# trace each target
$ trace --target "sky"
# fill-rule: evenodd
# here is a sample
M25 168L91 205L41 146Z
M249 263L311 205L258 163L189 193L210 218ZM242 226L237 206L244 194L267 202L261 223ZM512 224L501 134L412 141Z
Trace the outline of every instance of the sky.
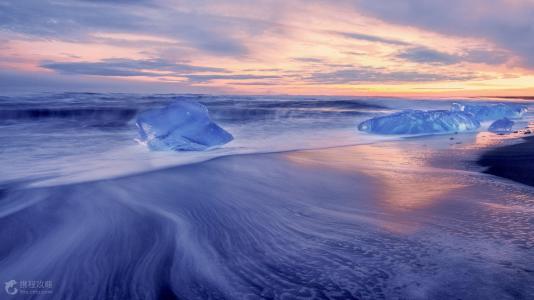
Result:
M81 91L242 94L357 95L534 96L534 0L400 0L392 1L356 0L127 0L0 0L0 91Z

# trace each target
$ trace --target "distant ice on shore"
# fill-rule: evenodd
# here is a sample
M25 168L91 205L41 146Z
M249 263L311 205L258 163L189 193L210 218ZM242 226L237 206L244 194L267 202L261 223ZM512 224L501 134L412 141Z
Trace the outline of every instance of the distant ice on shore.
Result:
M470 114L479 121L488 121L501 119L506 118L516 119L517 118L521 118L528 109L525 105L515 104L506 104L502 103L481 105L479 104L469 104L453 103L451 109L452 111L465 112Z
M481 126L480 122L498 120L491 125L489 130L493 132L510 132L514 123L507 118L517 119L521 118L528 109L525 105L497 103L498 104L467 104L453 103L450 110L406 110L384 116L379 116L365 121L359 124L358 130L376 134L432 134L456 132L473 131L477 130Z
M480 127L480 123L470 115L466 113L441 110L428 111L416 110L408 110L381 117L376 117L361 123L358 128L363 131L380 134L419 134L442 133L461 131L473 131Z
M508 133L512 131L512 127L515 123L507 118L503 118L496 121L492 123L488 129L488 131L496 133Z

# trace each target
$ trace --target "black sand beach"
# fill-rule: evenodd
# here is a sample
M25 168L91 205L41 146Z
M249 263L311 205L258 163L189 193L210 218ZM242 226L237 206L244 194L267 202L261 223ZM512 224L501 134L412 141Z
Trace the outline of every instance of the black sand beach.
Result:
M533 223L534 189L475 172L442 168L431 165L435 158L456 160L460 153L452 147L437 151L416 140L276 154L230 156L195 164L115 179L43 188L16 188L5 191L0 202L0 254L0 280L51 280L54 284L52 293L66 300L82 296L87 299L449 299L534 299ZM50 295L35 295L35 299L48 299Z
M478 163L483 166L488 167L486 173L510 179L528 185L534 186L534 137L529 137L524 139L524 142L497 148L490 150L482 155Z

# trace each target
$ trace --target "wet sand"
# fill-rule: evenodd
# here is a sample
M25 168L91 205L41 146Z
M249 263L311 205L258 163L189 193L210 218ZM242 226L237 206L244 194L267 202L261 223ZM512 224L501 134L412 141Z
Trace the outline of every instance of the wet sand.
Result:
M483 154L478 162L481 165L487 167L486 173L510 179L527 185L534 186L534 137L528 137L521 143L506 146L493 149Z
M51 187L5 189L0 202L0 280L47 280L53 282L52 295L33 295L33 299L534 299L534 221L534 188L484 174L459 168L462 158L472 159L475 155L449 145L461 138L438 137L359 146L272 154L228 156L201 163L114 179ZM444 147L435 147L435 140L445 140Z

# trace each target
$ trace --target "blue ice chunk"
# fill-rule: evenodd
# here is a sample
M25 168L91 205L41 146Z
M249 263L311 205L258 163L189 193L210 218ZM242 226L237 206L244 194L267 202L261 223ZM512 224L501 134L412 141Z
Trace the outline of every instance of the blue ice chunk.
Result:
M491 132L498 133L509 133L512 131L512 127L514 124L514 122L506 118L504 118L496 121L491 124L488 130Z
M503 103L491 104L469 104L453 103L452 106L451 111L461 111L472 114L477 120L482 121L496 120L504 118L509 118L513 119L517 118L521 118L524 113L528 110L525 105L517 104L507 104Z
M204 105L193 101L177 101L163 108L152 109L144 112L138 115L136 124L139 130L140 140L146 143L151 150L199 151L227 143L233 139L232 135L220 127L211 120L207 109Z
M362 131L379 134L429 134L468 131L476 130L481 125L472 115L462 112L455 112L443 110L421 111L423 110L406 110L401 112L379 117L372 118L359 124L358 129Z

